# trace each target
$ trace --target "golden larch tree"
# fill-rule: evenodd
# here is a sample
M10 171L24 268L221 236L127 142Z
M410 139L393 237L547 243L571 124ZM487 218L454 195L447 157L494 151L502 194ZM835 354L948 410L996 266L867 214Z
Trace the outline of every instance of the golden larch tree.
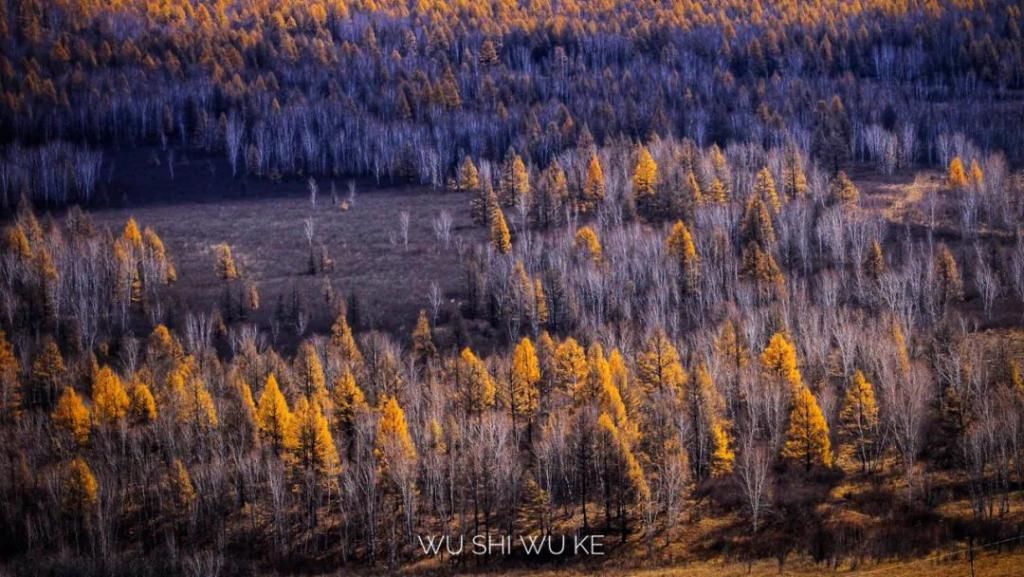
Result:
M65 473L62 494L62 503L64 511L78 518L85 518L92 514L98 502L99 492L99 485L94 474L86 461L81 457L77 457L69 463Z
M861 462L863 472L867 473L870 469L873 454L872 449L875 442L879 424L879 411L873 386L865 377L861 370L857 370L854 374L851 383L848 385L840 415L843 431L853 443L856 455Z
M681 393L681 389L687 382L689 378L681 364L678 351L663 329L659 328L647 339L642 350L637 357L636 366L636 376L638 385L647 393L658 391L669 391L676 397Z
M100 423L111 424L124 418L127 414L131 401L119 376L109 366L103 366L93 375L92 396L95 416Z
M947 175L947 181L949 186L955 189L961 189L967 186L968 182L967 174L962 160L959 156L955 156L949 163Z
M830 194L833 203L846 206L854 206L859 202L860 193L855 184L850 180L845 172L840 170L836 176L830 181Z
M577 251L581 251L591 260L596 264L600 264L602 260L603 249L597 234L590 226L584 226L579 228L575 236L574 242L574 246Z
M297 401L294 413L295 443L291 450L291 459L294 467L301 471L313 472L322 478L337 475L340 463L339 456L325 416L320 404L315 398L310 400L304 397Z
M508 254L512 250L511 235L504 214L501 208L495 203L491 208L491 217L490 234L491 242L495 249L501 254Z
M700 257L698 253L690 231L680 219L673 226L669 235L666 240L666 249L670 258L679 264L682 277L682 287L689 295L697 290L700 277Z
M81 446L88 444L91 431L91 418L89 410L75 390L68 385L63 391L51 416L55 425L69 434L76 443Z
M348 322L347 315L342 311L338 316L331 329L331 334L330 345L332 353L337 356L342 363L353 369L357 369L363 365L364 359L362 354L354 338L352 329Z
M584 349L570 336L557 346L555 350L554 359L552 370L553 374L553 382L558 389L567 395L571 396L578 386L586 381L589 371L589 367Z
M773 214L778 214L781 209L781 202L776 187L775 180L770 170L765 166L756 175L754 186L754 194L764 202Z
M276 377L272 373L267 376L266 383L257 404L257 427L261 437L265 442L269 443L276 453L294 446L293 423L293 418L286 400L279 387Z
M140 380L136 380L131 387L129 391L130 402L129 409L129 416L131 421L136 424L147 424L156 420L157 416L157 408L156 401L150 389L147 384Z
M658 166L646 146L640 146L638 149L636 162L633 173L633 191L636 198L656 195L656 188L658 177Z
M596 153L591 155L586 176L581 195L577 207L581 213L589 213L594 211L603 201L605 197L605 180L604 173L599 159Z
M472 414L478 414L493 407L495 403L496 391L494 381L483 360L478 357L472 350L467 347L461 353L457 368L462 397L462 402L465 412Z
M378 457L384 461L384 467L388 466L389 457L396 456L412 461L417 460L417 452L409 431L405 413L395 397L384 395L381 403L376 442Z
M4 331L0 329L0 422L15 420L20 414L24 402L22 387L18 377L20 366L11 344L8 340Z
M510 374L510 410L513 423L514 425L519 415L530 421L539 407L540 399L540 392L537 385L541 378L541 374L539 362L534 345L528 337L524 337L516 346L513 352Z
M804 464L805 470L810 470L812 465L819 464L825 467L832 467L833 458L828 426L817 400L807 386L801 383L794 387L788 427L782 451L782 457Z
M424 362L432 358L437 354L437 350L433 340L430 323L427 314L425 310L420 310L415 328L412 333L412 342L413 354L419 361Z
M784 333L776 332L772 337L760 357L762 373L766 379L776 383L784 383L796 387L802 383L802 377L798 365L796 348Z
M226 281L230 281L239 278L238 271L231 248L227 243L221 243L215 247L216 259L215 270L219 278Z

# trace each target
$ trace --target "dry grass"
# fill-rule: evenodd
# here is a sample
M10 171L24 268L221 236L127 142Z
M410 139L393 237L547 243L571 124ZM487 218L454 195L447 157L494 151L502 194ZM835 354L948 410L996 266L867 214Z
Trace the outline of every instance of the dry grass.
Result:
M97 209L91 212L97 223L117 231L131 215L143 226L151 226L160 234L176 262L180 281L172 293L179 300L176 309L210 310L223 296L225 284L215 276L213 246L223 242L231 246L246 281L257 285L263 305L254 320L267 323L278 295L290 296L293 287L301 293L311 311L320 313L309 330L326 331L331 306L323 306L324 275L329 279L335 294L341 297L355 291L363 307L364 323L405 334L411 329L419 309L428 308L431 283L436 281L448 300L464 288L463 275L454 241L446 250L436 238L432 221L442 209L453 215L453 237L461 236L470 244L481 241L483 231L471 226L466 195L433 192L428 189L408 187L359 193L351 210L344 211L332 203L328 191L322 191L314 208L305 194L304 182L277 184L277 197L225 198L208 203L192 201L168 204L151 203L131 208ZM323 275L309 275L309 248L304 227L307 217L314 219L315 243L325 245L335 266ZM404 247L399 230L400 212L410 214L409 245Z

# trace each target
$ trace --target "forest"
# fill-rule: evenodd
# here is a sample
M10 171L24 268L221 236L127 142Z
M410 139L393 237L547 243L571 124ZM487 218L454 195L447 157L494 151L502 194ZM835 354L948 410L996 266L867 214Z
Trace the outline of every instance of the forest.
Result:
M1024 558L1024 53L1020 4L1002 0L639 0L117 0L0 0L0 575L44 575L624 574L720 567L723 574L937 574L984 553L1011 566L977 575L1012 575ZM605 555L577 557L425 555L419 540L429 536L601 536Z

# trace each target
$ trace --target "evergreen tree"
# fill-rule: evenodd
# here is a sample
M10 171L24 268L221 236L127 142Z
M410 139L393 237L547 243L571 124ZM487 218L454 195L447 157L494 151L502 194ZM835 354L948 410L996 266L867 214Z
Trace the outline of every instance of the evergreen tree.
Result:
M782 452L783 457L803 464L808 471L814 463L831 468L833 459L828 427L817 400L806 385L799 383L794 388L789 424Z

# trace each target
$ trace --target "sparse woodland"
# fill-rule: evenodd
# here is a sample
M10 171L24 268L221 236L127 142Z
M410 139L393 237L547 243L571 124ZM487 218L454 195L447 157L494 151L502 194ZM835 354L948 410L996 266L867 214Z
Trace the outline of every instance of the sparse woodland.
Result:
M990 542L1019 535L1024 477L1024 207L1021 13L1013 2L732 2L188 2L0 0L0 204L5 212L0 269L0 558L14 574L238 575L279 570L394 570L421 558L415 534L603 533L615 560L655 564L684 550L736 560L810 558L823 566L917 556L968 539ZM409 335L376 330L352 294L304 302L298 294L266 294L229 245L214 238L208 261L225 298L180 309L172 290L185 279L157 230L132 218L116 229L97 225L89 210L109 202L118 148L152 147L156 170L182 170L174 155L199 152L227 160L234 179L302 180L312 205L348 212L356 195L320 189L329 178L362 176L462 195L483 242L469 242L444 211L432 223L438 250L457 252L463 272L458 298L428 295ZM920 171L919 222L884 215L850 174ZM344 253L320 240L310 216L308 278L315 283ZM410 214L402 212L395 246L409 246ZM327 317L330 331L310 331L311 319ZM485 561L451 559L455 571ZM686 542L709 519L717 528Z

